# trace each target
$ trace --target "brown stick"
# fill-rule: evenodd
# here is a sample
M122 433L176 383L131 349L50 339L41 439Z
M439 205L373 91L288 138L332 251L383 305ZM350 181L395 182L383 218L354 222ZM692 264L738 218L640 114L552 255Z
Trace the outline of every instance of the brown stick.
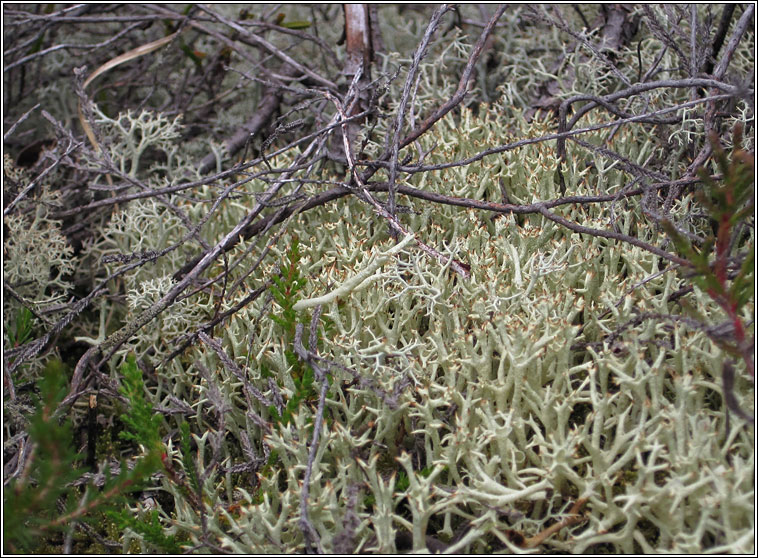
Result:
M565 527L574 525L584 521L584 516L579 514L579 511L588 500L587 498L583 498L576 501L569 511L569 516L561 521L548 527L536 535L526 539L522 545L525 548L533 548L541 544L545 540Z

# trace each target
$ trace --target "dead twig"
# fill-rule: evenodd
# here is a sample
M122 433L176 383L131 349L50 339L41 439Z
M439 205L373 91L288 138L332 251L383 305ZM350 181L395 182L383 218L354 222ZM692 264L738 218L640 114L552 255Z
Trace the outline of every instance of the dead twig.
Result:
M469 83L476 63L486 43L487 39L498 21L505 11L506 6L501 5L487 24L473 48L460 79L458 87L454 95L401 141L400 148L407 146L427 131L446 114L461 102L465 97L468 91Z
M298 357L312 369L316 380L320 382L321 386L318 405L314 422L313 431L303 483L300 502L300 524L305 540L306 552L323 554L319 536L308 517L308 505L310 482L313 466L318 448L320 433L323 420L326 396L329 387L329 383L325 371L320 368L313 357L316 353L317 337L317 329L321 311L321 306L314 308L310 328L309 351L302 346L303 323L297 323L294 341L294 350Z
M544 207L540 207L539 212L550 220L568 229L579 233L622 241L644 249L667 260L682 266L690 267L691 265L689 261L672 254L639 239L634 237L613 231L602 230L584 226L570 221L551 212Z
M411 88L415 79L421 60L426 56L428 44L439 26L442 16L453 8L447 5L442 5L436 9L432 16L425 32L414 54L410 65L397 111L392 136L391 148L388 144L384 149L391 151L388 197L387 209L390 215L395 216L395 197L397 168L401 129L405 116L406 107L411 93ZM389 144L390 138L388 133L386 140Z

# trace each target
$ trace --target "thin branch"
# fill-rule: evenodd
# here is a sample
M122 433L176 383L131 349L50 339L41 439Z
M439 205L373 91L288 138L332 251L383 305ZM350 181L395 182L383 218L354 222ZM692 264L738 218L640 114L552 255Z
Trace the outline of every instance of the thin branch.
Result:
M689 261L672 254L634 237L613 231L606 231L583 226L570 221L551 212L542 206L538 211L550 220L578 233L617 240L631 244L639 247L674 263L687 267L692 266Z
M361 175L357 172L351 146L349 142L346 127L346 114L342 105L332 94L324 93L336 106L343 123L343 140L345 152L351 174L356 183L363 198L369 202L377 213L388 221L393 229L405 236L412 235L417 245L425 252L444 264L449 263L452 269L464 278L469 278L470 271L454 258L442 254L419 239L417 234L413 233L398 221L396 217L390 214L368 191ZM360 75L360 70L353 81L355 83Z
M470 55L460 79L458 87L454 95L400 142L400 148L404 147L410 144L427 131L446 114L461 102L467 93L471 76L474 70L475 65L483 49L489 36L500 18L506 9L506 5L500 5L481 34Z
M153 197L159 195L176 193L214 183L238 174L244 174L244 171L258 165L264 160L261 156L253 160L205 178L194 181L181 183L176 185L158 189L121 195L116 197L99 200L85 205L70 209L57 211L52 214L52 218L59 219L72 216L82 213L88 213L95 209L123 203L133 200ZM247 176L231 186L231 190L268 174L281 174L288 175L280 179L283 184L289 179L289 175L295 171L308 167L312 164L309 162L304 164L295 164L283 169L268 169ZM335 121L312 133L297 139L278 150L267 155L268 158L284 153L310 140L316 139L342 124ZM350 117L350 120L364 117L367 113L362 113ZM265 203L269 198L269 193L263 193L261 198Z
M33 111L40 107L40 103L37 103L30 109L26 112L11 126L9 130L5 133L3 138L4 142L7 142L14 132L19 125L28 118Z
M326 395L329 387L328 379L325 372L316 363L313 357L316 353L316 340L317 329L322 307L318 306L314 309L311 321L309 350L305 350L302 344L303 324L297 323L294 341L294 350L298 357L312 369L316 378L321 384L318 406L314 422L313 433L310 445L307 464L302 487L300 503L300 526L304 535L307 553L317 552L323 554L319 537L308 516L308 505L310 481L318 447L325 406Z
M484 150L473 156L460 160L432 165L399 166L398 170L411 174L464 166L483 159L488 156L505 152L529 145L566 138L616 126L622 124L643 121L652 117L670 113L715 100L723 100L735 97L737 93L731 94L718 95L703 99L698 99L670 107L611 122L594 125L579 129L549 134L535 138L529 138ZM390 165L383 161L361 162L356 164L379 168L385 168Z
M229 19L199 3L198 7L203 11L222 23L240 33L240 35L252 43L256 45L260 46L284 62L328 89L334 91L338 91L338 87L332 82L328 80L304 66L276 47L261 37L253 33ZM194 22L190 22L193 26L198 27Z
M87 45L68 44L64 43L58 44L31 54L13 62L3 67L3 73L35 59L60 50L89 50L88 56L93 52L106 46L116 41L128 33L144 24L142 23L137 22L125 28L106 40L98 43Z
M436 9L419 44L414 53L404 86L397 112L392 135L389 182L388 212L395 217L395 184L396 180L400 133L405 116L406 107L411 91L412 86L421 61L426 55L429 42L439 26L442 16L453 8L448 5L444 4Z
M9 215L15 206L26 197L28 193L36 187L47 175L58 167L63 159L67 157L72 153L76 151L82 147L83 143L79 142L70 144L66 148L65 152L57 157L54 162L50 165L41 173L32 180L28 184L8 205L3 211L3 215L5 216Z
M744 34L751 24L755 10L755 4L749 3L739 20L731 36L724 53L715 68L713 74L715 79L720 80L725 74L731 60Z
M704 70L706 74L711 74L717 57L722 47L728 31L736 5L734 4L724 4L722 10L721 19L720 17L719 25L713 40L710 56L706 62L705 68Z
M666 88L681 88L708 87L718 89L735 96L739 95L740 91L738 87L716 80L704 78L689 78L680 80L664 80L653 82L639 83L620 91L601 97L586 95L577 95L562 102L559 109L559 133L568 131L588 112L599 105L610 109L611 103L617 100L635 95L655 89ZM589 102L575 112L570 122L566 123L566 116L569 108L573 103L585 100ZM636 117L638 121L645 121L645 119L658 116L665 113L662 111L655 111ZM558 157L565 158L565 139L561 138L558 142ZM623 121L630 121L628 117L624 117ZM614 125L621 123L622 121L616 121ZM678 106L684 109L684 104Z
M633 197L645 193L646 188L637 188L612 194L592 196L566 196L552 200L521 205L505 203L501 203L451 196L418 189L405 184L396 185L397 193L435 203L489 211L499 214L531 214L538 213L541 207L549 208L573 204L600 203ZM353 193L347 185L342 185L312 196L304 203L285 207L275 214L265 216L242 231L239 237L224 249L230 250L241 240L247 240L263 232L272 226L281 222L297 212L304 212L319 207ZM672 181L667 181L653 184L647 187L652 190L667 188L674 186L684 186L698 183L700 179L695 177ZM386 192L389 186L387 182L368 183L365 188L369 192ZM174 278L180 278L198 262L193 259L175 273Z
M725 74L732 57L742 37L753 19L755 8L755 4L749 4L736 25L735 29L728 43L725 51L715 68L713 76L717 79L722 79ZM686 171L690 174L694 174L699 168L703 166L712 153L712 146L710 141L705 143ZM715 99L712 98L707 108L704 120L705 135L710 134L714 126L714 117L716 109ZM741 88L743 91L739 91L750 103L755 93L744 91L748 87L746 85Z
M145 310L133 320L107 338L101 345L103 356L101 363L105 362L135 333L145 325L150 322L173 303L180 294L206 269L225 251L225 247L238 239L241 233L261 212L265 206L265 202L276 195L285 182L281 180L274 184L264 192L262 200L257 202L253 208L210 251L205 253L198 263L162 297ZM311 155L317 146L318 142L314 140L294 162L298 164ZM233 186L228 186L215 202L214 207L218 206L221 200L230 194ZM285 172L283 179L289 178L292 172Z

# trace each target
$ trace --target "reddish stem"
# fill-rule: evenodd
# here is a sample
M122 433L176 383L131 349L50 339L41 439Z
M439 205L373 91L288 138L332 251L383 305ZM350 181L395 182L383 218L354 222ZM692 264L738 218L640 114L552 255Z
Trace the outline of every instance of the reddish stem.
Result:
M717 240L716 249L715 273L718 281L722 287L723 291L727 292L726 286L727 276L727 254L729 249L730 239L730 222L729 215L725 213L720 218Z

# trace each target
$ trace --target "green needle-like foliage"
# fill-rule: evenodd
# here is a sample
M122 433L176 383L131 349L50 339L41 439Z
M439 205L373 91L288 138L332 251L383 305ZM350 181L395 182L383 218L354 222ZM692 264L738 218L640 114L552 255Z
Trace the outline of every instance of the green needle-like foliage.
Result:
M32 313L27 307L21 307L17 312L15 321L12 327L8 329L9 340L14 347L24 344L31 336L33 324Z
M191 450L191 437L189 425L187 422L182 422L180 426L181 436L181 442L182 462L185 470L188 476L189 484L191 489L197 492L200 486L196 468Z
M6 488L3 518L3 552L32 552L40 543L43 537L53 531L62 529L66 525L53 525L53 521L59 514L55 504L61 498L76 496L68 485L79 477L84 471L76 465L82 461L72 446L72 427L70 421L59 422L53 416L57 406L66 394L66 382L60 361L51 361L47 366L40 382L40 397L35 414L31 418L29 428L30 439L34 444L34 449L24 472L20 478L13 479Z
M129 528L142 536L145 542L154 546L161 551L170 554L178 554L182 553L183 549L174 536L166 535L160 521L158 511L145 512L136 517L129 509L125 509L118 513L109 515L121 529Z
M300 276L299 267L300 256L298 240L295 236L286 257L285 267L281 277L273 277L274 285L270 288L275 301L282 309L281 317L272 313L272 319L283 328L290 339L294 337L296 324L298 323L298 313L292 308L300 298L298 294L306 284L305 279Z
M113 519L123 518L125 526L132 526L132 512L123 509L126 503L125 494L140 489L161 464L162 446L159 430L160 416L153 414L152 407L144 399L142 378L134 360L131 356L121 369L125 377L122 392L130 402L129 410L121 418L128 429L120 434L123 439L140 442L148 451L131 469L122 461L120 475L107 479L100 489L88 484L79 490L72 485L86 472L81 466L84 458L74 450L71 420L58 420L56 412L67 391L65 367L59 360L49 362L39 383L40 397L35 414L30 418L29 437L34 448L20 477L12 480L5 491L4 514L4 552L32 552L55 533L70 530L75 521L91 521L103 512Z
M145 479L167 463L165 451L160 432L161 416L154 413L152 405L146 401L144 393L145 388L141 372L137 366L135 356L130 354L120 369L123 377L121 392L131 402L127 412L120 417L127 429L119 434L123 440L136 442L146 448L146 453L138 462L133 471L138 478ZM151 513L144 512L136 516L129 507L125 506L118 510L110 510L106 515L122 530L128 528L142 536L145 542L155 546L158 550L169 553L181 553L181 548L175 538L164 533L156 510ZM191 460L189 453L189 434L185 423L182 424L184 458ZM193 489L197 483L196 474L193 478ZM194 473L194 468L186 469ZM175 478L169 473L169 478Z
M730 159L720 144L717 135L713 134L710 139L713 147L715 159L723 177L720 183L715 182L703 169L700 174L704 187L697 197L715 224L716 233L708 236L700 249L695 249L687 238L678 232L671 222L664 220L664 228L673 241L677 249L689 262L695 273L692 282L708 294L726 313L733 333L727 336L713 336L716 343L728 353L744 360L748 372L754 376L753 349L747 337L745 326L741 317L741 309L749 303L754 292L754 242L750 242L746 252L742 251L742 262L738 267L730 264L733 249L738 240L739 228L754 213L754 161L752 155L741 148L743 128L738 123L733 130L734 147ZM740 408L734 395L734 369L730 362L724 362L722 380L726 406L737 415L752 422L752 418ZM730 269L735 271L730 283Z
M271 318L282 328L286 345L285 357L290 369L291 378L294 384L295 391L288 401L280 416L277 410L272 406L270 411L277 421L285 425L289 423L293 413L297 412L302 402L317 395L316 390L313 385L314 375L310 367L299 360L292 347L297 324L303 321L299 314L293 307L301 297L299 294L306 285L306 281L300 274L300 263L299 240L295 237L290 248L287 253L285 265L281 276L273 279L274 284L271 289L274 300L281 309L281 314L271 314Z
M162 450L162 444L160 432L161 416L154 413L152 406L144 399L144 386L141 371L137 368L135 356L130 355L122 366L121 371L123 376L121 392L132 403L127 413L120 417L128 429L120 433L120 437L127 441L133 441L144 446L147 450L150 458L160 457Z

